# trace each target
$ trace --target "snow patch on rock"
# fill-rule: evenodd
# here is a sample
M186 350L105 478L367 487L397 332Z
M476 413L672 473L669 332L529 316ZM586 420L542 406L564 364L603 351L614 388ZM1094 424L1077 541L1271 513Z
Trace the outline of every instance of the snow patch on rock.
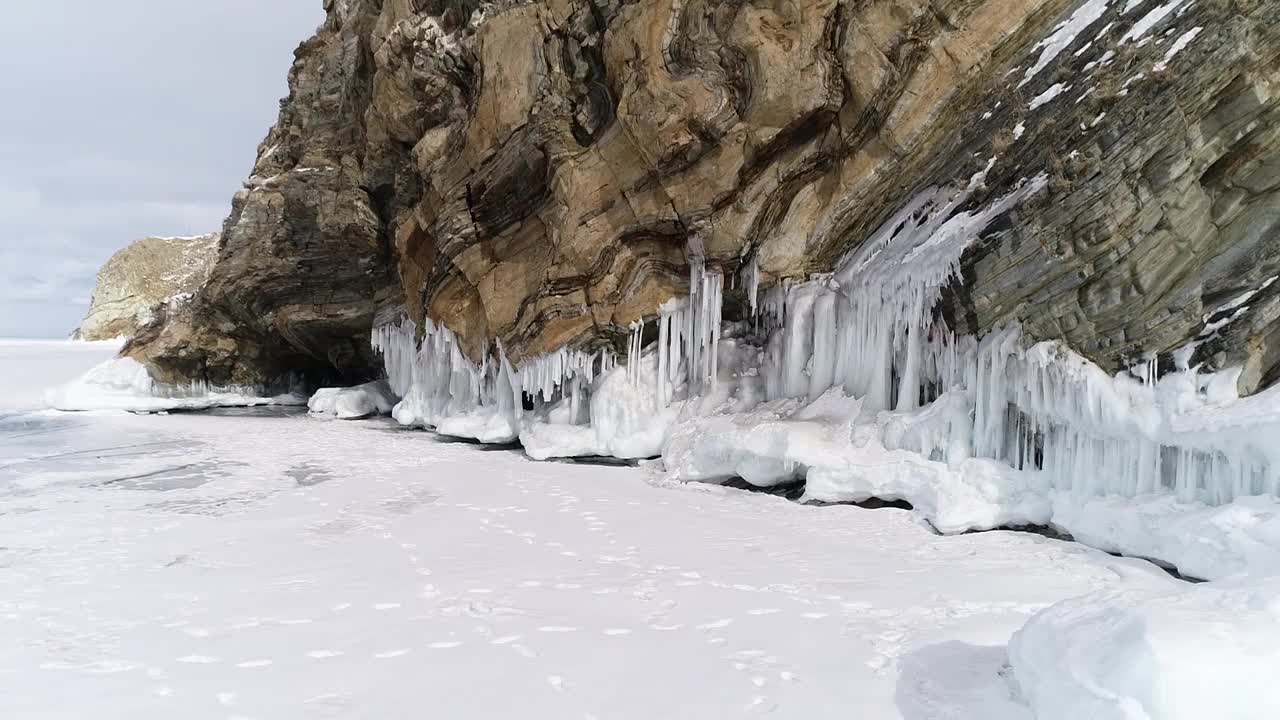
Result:
M1108 0L1089 0L1077 8L1069 18L1058 25L1051 34L1038 44L1036 48L1042 48L1041 53L1037 60L1026 72L1018 85L1019 88L1029 82L1064 50L1072 44L1077 36L1104 15L1108 7Z

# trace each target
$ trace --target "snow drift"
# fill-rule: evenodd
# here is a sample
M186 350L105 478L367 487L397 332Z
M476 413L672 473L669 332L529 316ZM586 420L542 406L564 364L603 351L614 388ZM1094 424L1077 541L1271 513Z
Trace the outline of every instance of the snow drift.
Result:
M1040 720L1204 720L1267 720L1280 716L1280 691L1274 675L1280 664L1280 577L1246 582L1226 582L1158 592L1136 591L1107 591L1060 603L1034 616L1010 641L1010 658L1021 690Z

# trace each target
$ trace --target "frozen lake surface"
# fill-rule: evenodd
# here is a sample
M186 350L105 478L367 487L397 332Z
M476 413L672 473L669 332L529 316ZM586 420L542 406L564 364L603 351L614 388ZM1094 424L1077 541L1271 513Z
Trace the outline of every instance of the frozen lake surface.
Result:
M1148 564L1029 534L1000 532L940 537L907 510L800 506L769 496L709 486L663 487L647 469L535 463L514 452L446 442L381 421L329 422L278 409L198 415L67 414L36 410L44 387L66 380L112 354L111 345L0 342L0 717L7 718L539 718L803 718L1031 720L1006 677L1006 644L1032 613L1060 600L1099 589L1160 587L1177 583Z

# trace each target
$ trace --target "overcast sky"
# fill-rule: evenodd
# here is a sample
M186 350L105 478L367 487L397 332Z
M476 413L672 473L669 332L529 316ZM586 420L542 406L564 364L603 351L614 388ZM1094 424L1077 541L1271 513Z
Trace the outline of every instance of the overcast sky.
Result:
M97 269L112 253L136 239L149 235L195 235L220 229L232 196L252 168L256 147L274 121L295 47L323 21L322 0L40 0L8 3L0 30L0 337L65 337L86 312Z

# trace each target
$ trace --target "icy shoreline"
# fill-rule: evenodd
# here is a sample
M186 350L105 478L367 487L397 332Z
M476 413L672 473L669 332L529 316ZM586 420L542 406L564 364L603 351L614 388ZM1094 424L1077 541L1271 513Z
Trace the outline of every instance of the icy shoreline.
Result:
M750 374L734 377L748 345L724 336L717 394L676 401L662 414L635 413L633 417L668 423L655 436L664 444L665 484L745 477L761 487L804 477L807 499L847 501L870 498L909 500L919 513L951 531L1039 520L1065 528L1090 545L1128 554L1170 558L1184 573L1209 578L1237 577L1195 587L1145 574L1142 589L1091 595L1057 604L1033 615L1008 647L1015 691L1043 718L1105 717L1133 706L1160 720L1197 717L1198 695L1161 696L1159 689L1172 678L1195 677L1226 664L1266 667L1275 646L1246 638L1280 636L1280 605L1274 604L1275 532L1274 498L1242 497L1217 506L1183 502L1175 494L1078 498L1055 490L1041 496L1031 470L1015 470L992 459L970 457L956 468L911 450L886 448L883 437L900 439L933 413L947 414L947 403L908 413L863 413L865 402L830 389L813 402L791 399L743 404L766 380ZM633 400L646 396L638 387L660 362L643 351L631 366L611 370L588 386L592 414L610 405L620 428L628 422L615 392ZM1280 700L1256 674L1232 676L1234 704L1223 717L1252 720L1265 717ZM313 396L313 414L337 416L342 398L354 402L354 414L380 410L377 385L345 391L331 390ZM543 421L528 424L520 434L546 432L553 450L577 441L582 452L600 450L595 428ZM542 418L569 418L565 402L556 402ZM1009 495L1008 477L1022 477L1022 495ZM1126 667L1149 666L1151 671L1115 674L1117 661ZM433 447L399 434L404 449ZM733 497L716 492L715 503L736 502ZM459 446L457 452L483 458L475 449ZM1069 673L1060 672L1062 657L1070 657ZM901 511L857 511L893 517ZM1123 575L1143 565L1124 565ZM459 419L443 415L442 425ZM318 432L312 425L302 435Z
M385 421L347 423L294 417L38 413L1 425L0 486L0 543L8 570L0 575L0 611L7 641L0 644L0 715L7 717L246 717L309 718L318 713L396 719L423 707L457 717L733 718L771 710L776 717L840 718L854 708L876 719L935 717L949 707L981 720L1030 720L1031 711L1010 696L1000 672L1008 639L1031 614L1060 600L1097 589L1170 588L1176 583L1148 565L1017 532L936 537L905 511L807 507L710 485L656 483L644 470L531 462L517 454L440 441L424 433L387 432Z
M759 487L805 481L805 498L825 502L905 499L944 534L1021 525L1054 526L1096 547L1168 563L1186 575L1214 579L1247 570L1272 572L1280 563L1280 387L1244 399L1236 396L1238 368L1206 373L1190 364L1196 344L1156 357L1112 375L1058 343L1027 340L1017 326L994 329L982 338L953 335L935 310L944 288L954 280L961 257L990 224L1045 187L1044 175L1026 179L983 208L965 205L985 176L985 169L960 188L930 188L918 194L827 275L764 289L754 257L739 267L752 315L740 323L724 321L724 272L706 266L698 234L688 240L690 296L664 302L656 317L633 321L624 357L609 347L569 348L511 363L499 342L477 359L467 357L452 330L427 318L421 326L405 318L372 329L371 344L384 358L387 382L350 389L323 389L310 400L313 412L350 419L389 411L400 424L494 445L519 442L535 460L594 455L622 459L661 458L670 480L718 483L740 478ZM263 397L255 388L165 388L154 384L143 366L123 358L52 394L53 406L65 409L114 408L137 410L304 401L294 395Z

